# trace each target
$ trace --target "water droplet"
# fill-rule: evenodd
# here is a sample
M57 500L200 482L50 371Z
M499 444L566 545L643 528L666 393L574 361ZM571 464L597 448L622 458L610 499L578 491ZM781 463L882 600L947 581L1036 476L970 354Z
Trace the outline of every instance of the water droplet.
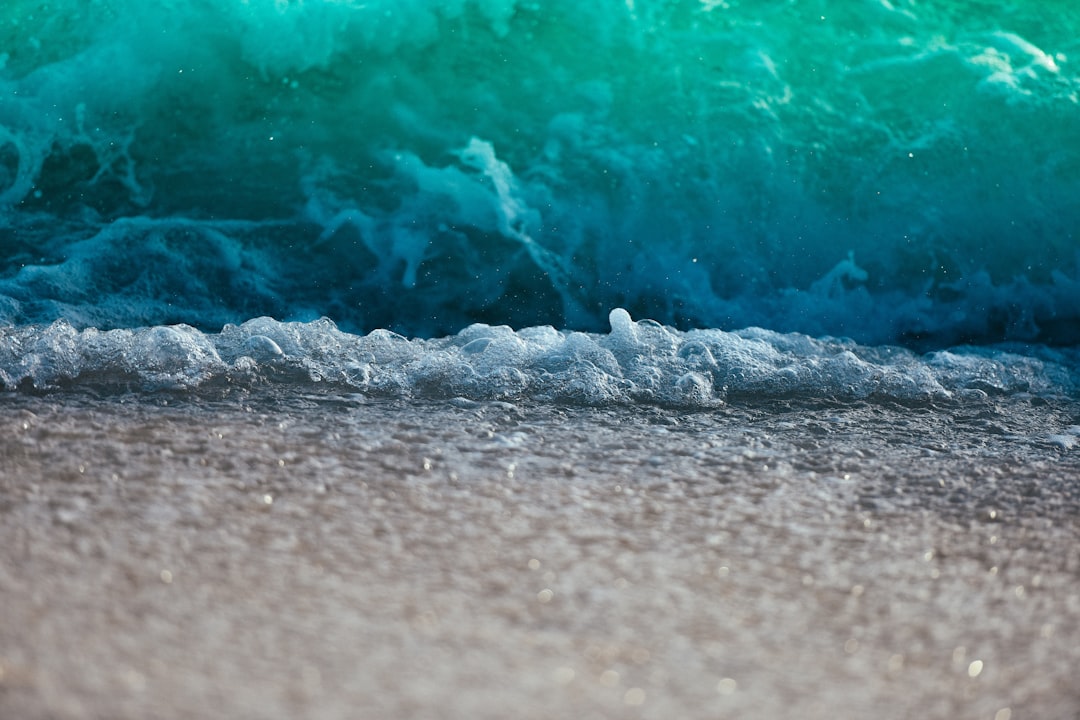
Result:
M609 687L613 687L618 685L620 681L620 676L618 672L610 669L603 672L600 677L601 684Z

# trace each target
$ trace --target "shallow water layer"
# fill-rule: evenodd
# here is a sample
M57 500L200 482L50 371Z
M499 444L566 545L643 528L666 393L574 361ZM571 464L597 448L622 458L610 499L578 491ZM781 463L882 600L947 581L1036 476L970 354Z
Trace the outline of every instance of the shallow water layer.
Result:
M1076 720L1080 706L1074 675L1080 652L1080 403L1018 395L953 406L898 407L888 403L740 402L707 412L678 412L645 406L592 408L468 401L376 401L357 395L269 390L218 395L4 395L0 444L0 716L27 718L174 718L200 716L210 706L220 716L347 718L733 717L1030 718Z

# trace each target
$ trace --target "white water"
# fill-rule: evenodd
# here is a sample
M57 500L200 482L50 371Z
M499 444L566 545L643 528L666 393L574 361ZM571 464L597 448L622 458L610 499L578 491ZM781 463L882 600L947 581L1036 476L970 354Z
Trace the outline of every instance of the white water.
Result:
M678 331L651 321L633 321L623 309L610 312L610 333L596 334L558 331L548 326L522 329L474 325L451 337L413 340L382 330L362 336L342 332L328 320L288 324L261 317L211 335L187 326L163 326L130 330L77 330L68 324L0 328L0 386L45 392L56 388L211 391L227 387L291 386L299 390L324 386L375 396L523 400L603 406L647 403L688 409L718 407L731 398L751 402L779 398L825 398L910 403L983 401L987 396L1034 395L1045 398L1070 396L1077 388L1078 351L1021 345L954 349L921 355L896 347L867 347L843 340L777 333L755 328L734 332L715 330Z

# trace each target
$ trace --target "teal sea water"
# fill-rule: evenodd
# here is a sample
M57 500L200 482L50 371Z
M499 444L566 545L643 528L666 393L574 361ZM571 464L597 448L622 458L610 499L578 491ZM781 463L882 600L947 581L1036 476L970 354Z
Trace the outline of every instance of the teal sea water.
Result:
M1053 0L851 0L402 1L7 0L0 9L0 324L0 380L9 387L99 376L199 383L285 362L363 389L391 368L405 368L410 389L434 382L409 363L450 364L449 378L500 378L478 394L501 396L543 386L561 372L594 391L601 376L627 397L654 397L640 365L673 397L718 398L733 391L916 395L1043 383L1071 392L1080 322L1080 4ZM1027 379L1011 386L985 367L956 379L918 353L975 345L948 357L971 357ZM394 333L420 338L389 360L362 344L393 346ZM1008 360L1019 353L1038 378ZM884 379L898 369L909 389Z
M1080 720L1080 255L1080 0L0 0L0 719L53 720L231 717L462 719L621 718Z

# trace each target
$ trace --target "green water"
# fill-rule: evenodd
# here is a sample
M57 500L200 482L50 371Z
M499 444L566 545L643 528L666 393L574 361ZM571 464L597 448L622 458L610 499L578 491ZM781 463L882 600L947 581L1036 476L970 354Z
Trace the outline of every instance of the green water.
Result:
M614 305L681 326L737 327L749 324L880 341L1076 340L1080 198L1080 6L1063 2L443 2L8 2L1 12L0 201L7 230L0 236L9 322L66 318L79 324L118 325L183 321L210 327L260 314L301 318L327 314L349 327L449 333L474 320L597 328ZM156 230L133 229L126 218L152 218Z

